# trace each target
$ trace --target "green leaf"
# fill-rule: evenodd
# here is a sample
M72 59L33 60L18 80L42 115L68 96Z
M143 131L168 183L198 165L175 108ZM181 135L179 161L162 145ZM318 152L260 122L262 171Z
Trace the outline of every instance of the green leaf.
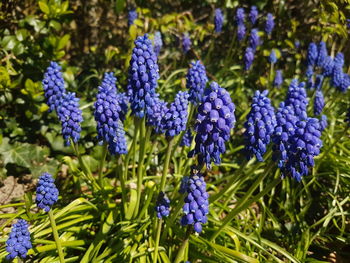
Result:
M116 5L115 3L116 8L115 9L117 14L123 11L125 7L125 0L116 0Z
M47 1L39 1L39 7L42 12L48 15L50 14L50 9L46 2Z
M70 35L67 34L63 36L58 42L57 49L59 50L64 48L68 42L70 38Z
M0 151L3 159L4 165L11 163L24 167L29 169L34 177L38 177L43 172L55 173L59 164L57 160L47 158L49 154L49 150L47 147L43 147L26 143L21 143L9 144L9 138L4 138L0 147Z

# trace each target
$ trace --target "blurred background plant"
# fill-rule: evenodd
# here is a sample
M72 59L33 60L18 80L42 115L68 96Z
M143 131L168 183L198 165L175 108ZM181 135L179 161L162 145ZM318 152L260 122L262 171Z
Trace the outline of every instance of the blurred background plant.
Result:
M210 79L216 81L228 90L236 106L237 126L221 166L215 168L207 175L209 192L214 196L221 188L220 184L240 172L239 167L246 160L240 152L244 143L242 136L244 122L249 110L251 98L256 90L269 89L272 103L276 108L285 95L287 84L296 76L305 81L307 47L311 41L325 41L332 56L341 51L349 59L347 16L349 18L350 0L285 1L181 0L170 1L80 0L61 1L57 0L5 0L0 3L0 174L1 184L8 176L29 180L29 186L43 172L58 174L59 188L64 189L57 224L65 233L61 236L72 251L71 263L81 258L82 262L115 262L116 258L113 251L119 251L118 259L142 263L145 255L149 256L153 240L144 234L150 223L147 216L135 222L115 209L120 196L107 187L108 203L83 189L84 197L79 197L79 191L72 189L76 183L64 179L79 175L78 162L71 148L65 147L57 117L48 111L41 83L45 70L51 61L60 61L67 90L75 92L81 100L80 105L83 110L82 136L79 149L90 170L96 172L102 151L101 147L96 147L96 132L92 105L104 72L113 71L118 79L118 89L125 90L130 57L135 38L149 32L152 40L155 32L160 30L163 43L158 62L160 69L159 91L161 97L171 101L177 92L186 86L185 76L190 62L199 59L204 63ZM332 256L338 260L350 258L346 251L350 244L349 228L350 158L350 144L346 133L345 112L349 106L349 94L341 96L326 83L324 88L328 90L325 111L330 124L323 136L324 146L313 176L305 177L301 183L287 180L242 210L214 243L209 239L224 215L239 203L251 184L263 171L261 166L249 162L246 173L253 176L238 183L221 198L227 201L217 200L209 218L208 233L190 238L192 260L200 259L204 262L253 262L256 257L262 262L312 262L329 261ZM55 256L51 242L42 238L50 233L48 217L31 212L31 194L29 190L24 201L20 197L13 201L20 201L10 213L0 215L2 220L1 232L14 218L19 217L35 222L35 244L46 244L36 249L43 254L30 257L35 262L52 262ZM258 6L259 16L256 26L262 43L257 49L252 68L244 72L243 58L252 26L248 25L245 40L237 42L235 16L237 7L245 7L246 15L252 5ZM161 248L159 253L164 262L170 262L182 240L184 229L179 230L176 221L169 233L174 239L167 242L167 250ZM183 164L187 149L174 152L171 169L177 178L189 174L189 163ZM214 33L214 12L219 6L224 12L224 25L221 33ZM266 13L273 13L275 24L272 35L268 36L263 31ZM280 89L272 87L275 69L283 70L284 81ZM191 41L191 50L185 54L182 50L182 36L187 32ZM166 140L162 137L157 147L160 159L164 158ZM135 8L138 16L132 25L128 26L128 11ZM147 196L152 200L154 176L146 186ZM269 64L270 51L275 50L277 62ZM154 153L155 162L149 171L157 173L158 156ZM107 166L109 177L117 167L111 161ZM2 208L9 208L10 196L4 199ZM127 135L132 138L134 129L128 128ZM132 120L127 118L125 127L132 126ZM269 181L257 187L262 191ZM93 213L101 208L103 212L99 214ZM121 191L119 185L115 192Z

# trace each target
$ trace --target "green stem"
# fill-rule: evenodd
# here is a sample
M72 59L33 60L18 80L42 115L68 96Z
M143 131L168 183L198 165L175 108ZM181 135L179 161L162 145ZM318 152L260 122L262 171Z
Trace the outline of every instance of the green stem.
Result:
M169 140L168 146L164 163L163 171L161 181L160 187L160 191L164 191L165 184L166 180L166 175L167 177L169 165L172 152L173 140L174 142L173 138Z
M191 226L188 226L186 233L185 239L183 241L181 247L180 247L175 259L174 263L180 263L182 260L184 256L184 252L187 246L191 232Z
M210 241L214 241L215 239L221 232L226 226L227 224L231 222L234 217L240 212L250 205L254 199L249 200L249 199L255 190L271 170L274 164L272 162L267 169L262 173L261 174L249 189L246 193L244 197L239 201L240 203L226 216L224 221L219 228L212 236L210 240ZM270 183L264 190L269 189ZM277 179L279 180L278 183L281 179Z
M170 158L172 154L172 148L174 139L172 137L169 141L167 150L165 158L163 170L160 187L160 191L158 192L163 192L165 187L166 177L168 173L169 164L170 162ZM157 262L158 252L159 243L162 225L162 219L160 219L158 223L156 238L155 248L154 253L154 263L156 263Z
M125 180L123 171L123 167L122 156L118 156L117 159L117 166L116 171L117 177L116 175L117 179L119 174L120 185L121 184L122 195L122 199L124 215L125 215L126 211L126 200L127 202L126 195L127 197L126 193Z
M102 147L103 147L102 152L101 158L100 160L98 173L99 183L102 189L103 187L103 178L102 176L103 172L103 168L107 153L107 143L104 143Z
M143 118L140 122L140 145L139 156L137 174L137 199L135 208L134 212L134 216L135 218L138 214L140 205L142 191L143 173L142 173L144 157L145 153L146 140L146 135L145 128L146 130L145 123L145 118Z
M54 216L52 210L51 211L50 209L48 213L51 224L52 230L56 245L60 261L60 263L64 263L65 261L63 252L57 229Z
M181 208L182 208L184 203L183 199L183 195L181 195L181 198L174 209L172 209L172 215L167 222L166 226L161 237L161 241L164 241L167 235L169 228L170 230L172 226L175 221L178 217L179 212L180 213Z
M97 189L97 190L101 190L101 187L97 184L96 180L93 176L90 170L86 165L80 154L79 150L78 145L77 143L72 142L73 149L78 159L79 164L81 168L86 176L90 181L93 187Z
M142 218L146 212L152 200L153 195L155 188L153 185L151 188L147 188L149 189L147 193L146 191L146 195L148 196L146 201L139 215L138 220L142 220Z
M161 232L162 224L163 220L161 218L158 222L156 238L155 246L154 250L154 254L153 263L157 263L158 257L158 252L160 236Z

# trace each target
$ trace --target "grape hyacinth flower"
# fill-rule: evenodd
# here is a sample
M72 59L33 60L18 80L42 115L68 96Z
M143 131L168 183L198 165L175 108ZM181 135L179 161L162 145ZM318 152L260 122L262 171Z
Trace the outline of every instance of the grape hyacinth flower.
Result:
M114 73L112 72L105 72L104 75L102 82L102 86L104 84L110 86L111 86L111 88L112 92L116 93L117 91L116 85L117 79L114 75Z
M125 121L126 115L128 110L129 98L125 92L120 93L118 92L116 96L117 97L117 101L120 107L119 115L119 119L123 122Z
M307 80L307 88L311 89L314 88L313 76L314 72L313 66L309 65L310 66L307 66L306 74Z
M157 199L155 210L157 214L157 217L160 219L164 217L168 217L170 213L170 201L169 199L164 192L160 192Z
M190 178L189 176L183 176L181 179L180 187L178 191L179 193L183 194L187 192L188 183Z
M344 73L343 72L343 76L341 85L340 90L341 92L345 92L349 89L350 85L350 76L348 74Z
M313 42L311 42L308 47L307 56L307 66L309 66L314 67L317 61L318 57L318 50L317 45Z
M117 90L116 81L117 83L117 78L115 77L113 72L106 72L102 81L101 87L98 89L102 88L106 94L107 97L110 93L113 98L116 97L117 101L119 105L117 108L120 120L124 122L125 118L128 108L129 99L126 93L119 93Z
M209 88L205 90L205 96L202 103L198 109L198 113L196 117L195 129L196 133L195 140L195 148L189 152L189 157L193 157L194 155L198 155L198 159L199 165L206 164L207 168L210 169L212 160L217 165L221 164L221 159L220 155L226 151L225 142L229 140L231 130L234 126L236 121L234 113L235 111L235 106L232 101L229 94L225 89L220 87L216 82L212 82Z
M69 93L64 94L61 100L60 105L57 110L57 114L62 126L62 134L66 145L69 146L71 142L70 139L75 143L77 143L80 137L81 127L80 123L83 121L82 112L79 108L79 100L74 93L69 92Z
M156 31L154 35L154 51L157 56L159 56L160 51L163 45L162 37L160 32L158 31Z
M296 122L297 122L297 117L295 116L293 108L290 106L286 106L284 102L281 102L277 111L276 116L276 125L272 136L273 146L273 159L278 162L278 167L280 168L284 167L287 160L287 155L290 146L289 141L290 137L294 135Z
M152 126L154 129L155 133L160 134L165 132L162 122L163 119L167 111L168 111L167 102L159 98L159 94L156 94L153 101L153 105L151 107L150 114L147 120L147 124L148 126Z
M316 90L320 90L322 87L324 76L322 74L318 74L316 77L315 83L314 87L315 85Z
M312 118L307 118L309 119L297 121L295 128L295 133L291 137L289 141L290 146L287 154L288 156L287 162L285 164L281 169L282 177L289 176L300 182L302 177L308 175L308 169L314 166L314 157L319 155L322 146L321 133L321 127L318 119Z
M260 44L260 38L258 33L258 29L254 28L251 31L249 38L249 45L253 50L257 50L256 49Z
M318 48L318 52L317 63L316 63L318 67L322 68L324 66L326 58L328 57L328 53L326 45L326 43L322 41L319 44Z
M324 62L322 70L322 74L326 77L330 77L332 75L334 66L334 61L332 57L331 56L327 56Z
M192 44L188 33L184 33L182 37L182 46L184 53L187 53L191 48L191 44Z
M207 215L209 211L209 200L208 202L209 195L206 190L206 184L204 180L203 174L199 173L199 171L194 167L192 167L190 176L187 182L186 189L187 195L184 199L183 212L184 214L181 220L181 225L184 226L189 225L193 225L195 232L200 233L202 232L202 224L207 223Z
M131 9L128 13L128 25L129 27L134 24L134 22L138 17L138 15L136 9Z
M60 104L61 100L63 96L66 91L64 86L64 82L61 71L61 66L60 66L55 62L50 62L50 65L46 70L42 84L44 90L44 94L47 101L47 105L49 106L49 111L57 110Z
M162 118L162 123L163 127L162 127L165 131L166 136L170 137L174 137L174 136L179 134L181 131L185 131L187 122L188 114L188 103L189 105L188 98L189 96L186 90L186 92L179 91L177 94L174 101L170 106L168 110L165 114L163 120Z
M254 154L259 162L264 162L263 156L269 143L270 143L271 137L274 131L274 127L276 126L276 121L275 112L270 100L267 96L268 94L268 90L262 91L264 92L256 91L251 106L251 110L248 115L246 123L244 124L245 130L244 134L246 141L246 150L249 155L249 160Z
M274 83L273 83L275 87L280 87L282 85L283 81L283 79L282 70L276 70L275 78L274 79Z
M193 139L192 133L190 128L188 128L184 134L184 135L181 141L180 146L186 146L190 147Z
M343 53L339 52L334 59L334 63L333 72L331 77L332 85L337 88L340 89L341 89L341 87L343 79L343 73L344 57Z
M320 121L319 119L320 127L321 132L323 132L328 125L327 116L323 114L321 117Z
M218 7L215 11L214 22L215 27L215 31L216 33L220 33L222 30L223 23L224 17L222 10L219 8Z
M247 47L245 52L244 57L245 70L249 70L251 68L254 58L254 51L251 47Z
M238 24L237 33L237 37L238 41L242 41L244 39L246 32L246 28L244 24L240 24L239 26Z
M57 202L58 198L59 192L54 182L54 180L51 174L47 173L43 173L40 177L37 185L36 192L36 202L38 207L42 209L46 212L49 212L52 206Z
M237 26L239 25L243 25L245 20L245 15L244 10L243 8L239 8L236 10L236 14L235 21Z
M314 115L316 115L316 116L321 114L323 109L325 105L324 98L323 94L321 90L317 90L315 95L314 102Z
M305 86L304 82L298 83L297 79L293 79L289 87L286 98L285 103L286 106L291 106L293 109L295 114L298 118L302 120L307 118L307 111L306 113L308 102L307 95L306 91L304 87Z
M158 79L159 79L159 70L157 62L157 57L155 53L151 42L148 38L147 33L143 36L139 36L135 41L135 46L132 52L128 75L128 81L127 88L131 106L132 114L139 118L148 118L150 107L152 106Z
M256 22L258 17L258 11L256 6L251 6L250 12L249 15L249 19L252 25L255 25Z
M294 43L295 48L298 49L300 48L300 41L299 40L295 40Z
M6 257L7 260L11 260L17 257L19 257L23 259L27 257L28 250L32 248L32 245L27 221L23 219L19 219L16 223L12 225L11 232L10 232L8 240L6 242L6 250L9 254Z
M269 56L269 61L271 64L275 64L277 61L277 57L276 53L274 49L272 49Z
M271 34L273 30L275 25L274 20L274 18L272 14L270 13L268 13L266 18L265 27L265 33L266 31L267 35L271 35Z
M208 78L207 78L205 66L198 60L199 61L193 62L191 63L191 67L190 67L186 76L186 87L188 88L189 92L189 101L196 105L202 101L203 97L204 90L208 81Z

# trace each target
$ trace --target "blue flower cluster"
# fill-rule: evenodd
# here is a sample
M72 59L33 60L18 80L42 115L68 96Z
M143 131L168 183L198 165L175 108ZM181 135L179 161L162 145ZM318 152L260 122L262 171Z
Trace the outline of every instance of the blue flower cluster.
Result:
M54 180L51 174L47 173L43 173L40 177L37 185L36 192L36 202L38 207L42 209L46 212L48 212L55 203L57 202L58 198L59 192L54 182Z
M309 44L307 54L307 66L309 66L314 67L316 64L318 56L318 50L317 45L313 42Z
M251 6L250 12L249 15L249 19L252 25L255 25L256 21L257 23L258 15L258 11L256 6Z
M273 30L275 25L274 20L274 18L272 14L270 13L268 13L266 18L265 27L265 33L266 31L267 35L271 35L271 34Z
M160 32L158 31L156 31L154 35L154 41L153 39L154 45L154 51L157 56L159 56L160 51L163 45L162 37Z
M101 86L98 87L98 92L96 96L96 101L94 105L95 109L94 114L95 119L97 123L98 138L100 145L104 142L108 144L109 151L112 155L119 154L125 154L127 150L125 135L122 122L120 120L120 112L125 119L125 114L122 110L118 102L118 98L117 91L115 84L116 78L112 75L106 73L104 79L102 82Z
M159 134L161 133L165 133L165 129L164 129L162 121L165 115L168 110L167 103L159 98L159 94L155 94L157 95L154 97L153 104L150 109L150 113L148 118L147 121L147 125L153 127L155 132Z
M215 11L214 22L215 27L215 31L216 33L220 33L222 30L223 23L224 19L224 16L222 10L219 8L218 7Z
M155 210L157 214L157 217L160 219L164 217L168 217L170 213L170 201L169 199L164 192L160 192L157 199Z
M203 94L206 87L207 81L208 83L208 78L207 78L205 66L198 60L199 61L193 62L192 61L191 66L188 71L186 77L186 87L188 88L189 92L189 101L196 105L201 102L203 98Z
M192 44L188 33L184 33L182 37L182 46L184 53L187 53L191 48L191 44Z
M246 28L244 23L245 21L245 13L243 8L238 8L236 11L236 15L235 20L237 27L237 38L240 42L241 41L243 40L246 33Z
M276 70L274 81L274 83L273 83L275 87L280 87L283 83L283 79L282 70Z
M289 149L287 153L288 157L287 161L281 169L282 176L290 176L300 182L302 177L308 175L308 169L314 166L314 157L318 155L322 146L321 133L321 127L318 119L313 118L309 118L305 120L301 120L296 122L294 135L290 137L289 145L290 145Z
M236 13L235 21L237 26L240 25L244 24L245 20L245 13L243 8L237 8Z
M317 90L315 95L314 104L314 113L315 115L319 115L321 114L323 109L325 105L324 98L323 94L321 90Z
M277 57L276 53L274 49L272 49L269 56L269 61L271 64L275 64L277 61Z
M293 79L289 87L286 98L285 103L286 106L291 106L293 109L295 114L298 118L302 120L307 118L307 108L308 102L307 95L306 91L304 87L305 86L304 82L298 83L297 79Z
M278 164L278 168L283 168L288 160L288 156L287 155L289 151L290 144L289 143L290 138L294 135L295 131L295 126L298 119L295 115L292 106L286 106L284 102L281 102L276 114L276 126L272 137L273 145L273 151L274 153L273 158Z
M80 123L83 121L82 112L79 108L79 100L74 93L69 92L63 95L60 105L57 110L58 117L61 122L62 126L62 134L65 141L66 145L70 145L70 140L72 140L75 144L80 138L81 127Z
M135 9L131 9L128 13L128 25L130 26L134 24L134 22L138 17L137 11Z
M9 253L6 258L9 260L11 260L17 257L25 258L29 249L33 247L32 246L29 230L28 232L28 224L26 220L20 219L19 219L17 223L13 224L8 240L6 242L6 251Z
M124 122L126 117L126 115L128 111L129 98L125 92L120 93L119 91L116 96L117 98L118 103L120 107L119 117L122 122Z
M319 44L318 49L318 53L316 65L321 68L324 66L327 56L328 58L328 53L326 45L326 43L322 41Z
M199 173L195 167L192 167L192 171L190 177L187 182L187 186L186 189L187 195L184 200L183 211L184 214L181 220L181 223L183 226L188 225L193 225L195 232L200 233L202 232L202 224L207 223L207 216L209 209L209 200L208 202L209 195L206 191L206 184L203 175Z
M156 92L157 82L159 78L159 70L157 62L157 57L155 53L151 42L148 38L147 33L143 36L139 36L134 42L135 46L132 52L129 69L128 76L128 81L127 88L131 106L132 114L139 118L148 117L148 112L153 103L153 99Z
M265 90L262 92L256 90L251 107L251 110L248 115L246 123L244 124L245 130L244 134L246 141L246 149L249 155L249 159L253 155L255 155L258 161L262 162L264 161L263 156L270 141L276 125L276 121L275 112L270 100L267 96L269 91Z
M251 47L247 47L245 51L244 58L244 66L245 70L249 70L251 67L254 60L254 51Z
M177 93L177 94L174 101L169 107L162 120L162 127L165 131L166 136L173 137L176 135L178 135L181 131L185 131L187 122L188 114L188 98L189 96L187 92L183 92L181 91Z
M49 111L57 110L57 109L60 105L61 100L65 92L64 82L61 71L61 66L60 66L55 62L50 62L50 66L47 69L44 75L44 80L43 78L42 85L44 90L44 94L47 101L47 105L49 106Z
M196 133L195 142L196 144L194 149L189 152L189 157L193 157L194 155L198 155L198 159L199 165L206 164L207 168L210 170L212 159L216 165L221 163L221 159L220 155L226 151L225 142L229 140L231 130L234 126L236 121L234 113L235 111L235 106L232 101L229 94L225 89L220 87L216 82L212 82L209 88L205 90L203 102L198 109L198 113L196 117L195 129Z
M251 31L249 38L249 46L254 50L258 49L257 48L260 44L260 38L258 33L258 29L254 28Z
M334 63L332 76L331 79L332 85L336 87L337 88L341 89L343 77L344 56L343 53L339 52L334 59Z
M193 139L193 136L190 128L188 128L184 134L184 135L180 143L180 146L186 146L190 147Z

